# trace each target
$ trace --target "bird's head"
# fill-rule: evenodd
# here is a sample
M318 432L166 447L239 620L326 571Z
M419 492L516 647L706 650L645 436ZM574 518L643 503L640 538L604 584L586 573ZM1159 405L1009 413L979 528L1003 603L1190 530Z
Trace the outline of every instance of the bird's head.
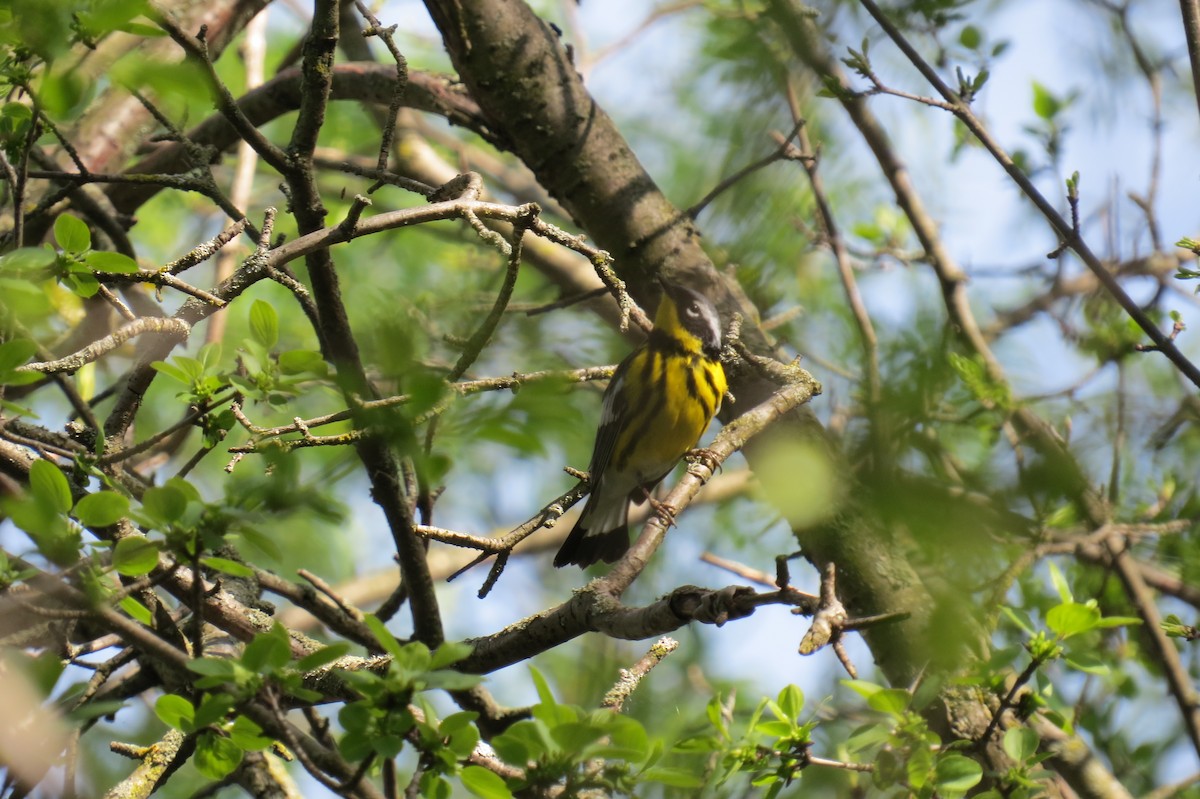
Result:
M719 315L713 304L706 296L695 290L659 279L664 292L656 314L655 329L664 333L679 341L688 349L701 351L707 356L714 359L719 356L722 344L721 325Z

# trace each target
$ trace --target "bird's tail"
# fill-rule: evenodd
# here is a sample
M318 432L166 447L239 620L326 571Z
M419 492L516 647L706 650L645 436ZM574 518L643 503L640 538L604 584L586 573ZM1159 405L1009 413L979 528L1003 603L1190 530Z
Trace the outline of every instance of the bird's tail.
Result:
M605 492L598 490L590 495L582 513L554 559L554 567L560 567L570 564L586 567L600 560L610 564L621 557L629 547L628 518L628 499L624 494L616 497L607 496Z

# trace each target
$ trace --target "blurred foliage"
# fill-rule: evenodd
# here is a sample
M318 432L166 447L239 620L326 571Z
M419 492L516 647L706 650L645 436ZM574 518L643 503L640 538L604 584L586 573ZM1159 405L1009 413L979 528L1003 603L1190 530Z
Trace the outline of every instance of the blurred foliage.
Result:
M1163 673L1124 589L1107 568L1034 549L1084 540L1086 530L1059 462L1036 454L1011 425L1016 412L1040 413L1111 502L1112 521L1135 526L1131 551L1187 586L1200 585L1200 529L1145 527L1197 519L1198 406L1165 360L1137 349L1146 336L1106 293L1053 294L1082 272L1070 256L1019 268L992 251L1013 287L979 276L969 290L982 320L1041 297L1039 323L988 331L1010 377L1002 380L959 342L908 221L835 104L797 63L761 3L711 0L673 20L674 48L690 48L669 96L608 105L673 202L689 208L727 176L773 152L799 111L878 335L879 397L867 397L861 330L845 299L802 165L780 161L727 187L698 216L714 261L745 289L787 354L801 354L826 385L814 408L855 473L853 484L820 449L778 446L751 492L685 514L627 602L649 602L697 576L692 558L706 548L760 567L797 546L791 532L836 518L852 501L912 543L911 560L937 602L928 612L957 656L968 622L983 621L991 638L960 647L980 657L961 682L999 702L1019 678L1027 689L1015 709L1081 732L1134 794L1150 793L1180 761L1180 723L1163 697ZM371 649L391 655L387 668L346 674L355 698L339 705L332 733L342 753L377 779L382 761L396 759L424 796L497 796L553 785L639 796L982 796L1037 797L1046 766L1030 728L996 729L1012 770L985 775L964 744L944 739L922 716L941 686L938 675L908 687L819 677L820 699L773 679L797 669L730 677L730 650L778 644L694 629L617 714L596 705L643 647L594 635L488 680L529 715L489 740L499 757L524 774L505 777L467 761L484 733L472 712L441 713L441 692L470 689L479 679L454 670L470 647L407 644L370 615ZM291 291L264 281L227 309L224 342L205 346L203 324L156 369L129 443L149 442L193 412L140 484L104 461L106 442L94 436L74 459L36 460L26 490L0 499L0 586L7 590L47 570L71 570L83 592L150 626L162 610L120 587L157 575L161 556L200 565L214 581L249 580L255 566L289 576L302 568L343 586L374 572L394 572L390 537L372 510L352 447L267 447L233 463L226 450L257 443L228 406L235 393L252 424L267 428L344 410L337 377ZM493 300L506 264L467 227L440 223L357 240L333 251L345 303L372 381L384 393L407 398L364 419L413 464L437 500L437 522L477 533L517 522L569 485L561 466L585 467L599 411L599 385L552 380L460 397L444 380ZM42 375L20 367L82 346L120 323L100 288L177 310L186 298L117 277L160 268L218 232L226 220L204 195L163 190L139 208L128 234L138 258L121 255L88 213L23 205L41 238L0 254L0 407L5 417L59 428L79 415ZM171 56L144 0L0 0L0 148L10 165L88 130L77 123L111 93L143 92L174 127L184 131L214 113L196 64ZM236 654L193 660L199 691L163 690L149 713L128 701L84 702L88 675L48 651L16 656L41 702L71 723L99 725L80 748L81 783L102 791L130 770L102 748L109 739L151 745L170 727L189 736L195 753L162 795L187 796L227 777L246 755L276 746L244 711L244 700L267 690L301 704L314 698L300 677L352 650L338 643L294 663L288 632L276 624ZM619 362L631 344L577 309L524 313L559 298L553 283L527 265L497 332L464 380ZM1089 129L1080 116L1112 82L1135 94L1122 26L1110 19L1100 75L1044 75L1022 87L1026 105L1012 114L1014 162L1029 175L1055 179ZM926 0L890 5L897 22L986 116L1010 112L989 97L1011 62L996 3ZM447 623L451 637L477 636L563 599L582 577L514 565L488 602L460 590ZM864 91L869 67L890 84L898 65L855 3L822 3L820 22ZM321 148L374 161L380 133L369 108L338 102L321 130ZM140 351L136 341L63 379L100 413ZM921 157L961 165L978 151L949 117L924 129ZM278 177L260 165L246 212L257 225L267 205L282 209L274 234L297 236ZM1139 301L1156 325L1195 320L1186 295L1159 281ZM372 180L326 171L318 179L333 224ZM1115 265L1139 266L1145 236L1115 223L1103 229ZM1086 192L1109 176L1084 173L1084 234L1130 207ZM449 69L437 41L400 29L402 47L414 68ZM1166 632L1189 646L1196 609L1168 597ZM421 196L388 186L372 194L371 214L423 203ZM975 208L974 186L922 176L947 195L943 207ZM296 43L290 18L268 37L268 64L278 64ZM216 67L236 96L246 82L235 44ZM790 642L802 628L760 618L754 634ZM289 113L262 128L275 143L287 143L297 117ZM1189 94L1182 70L1162 70L1168 98ZM1020 237L1055 246L1031 216L1020 218ZM574 12L546 2L542 9L569 33ZM215 282L208 262L184 274L196 286ZM344 420L310 431L326 437L352 433ZM229 185L234 159L213 165L218 185ZM1170 231L1166 240L1196 251L1188 231ZM2 214L11 217L14 189L5 179ZM1149 49L1159 59L1178 47L1165 39ZM1194 280L1200 273L1184 264L1169 279ZM440 141L434 146L454 163L459 152ZM128 518L120 536L97 533ZM815 575L794 578L815 591Z

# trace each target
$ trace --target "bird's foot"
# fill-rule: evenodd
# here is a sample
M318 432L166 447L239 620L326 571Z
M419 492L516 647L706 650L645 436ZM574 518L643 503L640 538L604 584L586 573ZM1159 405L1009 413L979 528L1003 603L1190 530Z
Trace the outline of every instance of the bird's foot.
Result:
M668 527L676 526L676 516L678 512L674 506L668 503L658 500L651 494L650 490L643 488L644 493L647 501L655 512L662 520L664 524Z
M719 470L723 470L723 465L722 460L718 454L711 449L703 448L694 448L685 453L685 458L692 463L699 463L707 467L710 475L715 475Z

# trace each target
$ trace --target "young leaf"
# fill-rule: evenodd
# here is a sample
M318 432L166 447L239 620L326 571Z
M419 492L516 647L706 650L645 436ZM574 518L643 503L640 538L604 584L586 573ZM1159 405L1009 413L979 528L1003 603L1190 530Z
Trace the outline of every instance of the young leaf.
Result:
M1046 625L1062 640L1095 629L1099 624L1101 617L1099 609L1093 606L1072 602L1066 602L1050 609L1046 616Z
M196 729L200 729L223 720L235 704L234 698L226 693L211 693L205 695L200 705L195 711L194 724Z
M485 799L512 799L513 795L502 778L493 772L477 765L471 765L464 768L460 775L463 786L473 795Z
M944 797L963 795L982 780L982 767L975 761L960 755L950 755L939 760L935 768L935 781L939 794Z
M127 596L118 603L121 609L134 620L148 626L152 624L152 615L149 610L140 602L135 598L131 596Z
M128 514L129 508L129 499L125 496L114 491L99 491L85 496L75 505L74 514L79 521L86 526L93 527L106 527L112 525Z
M433 653L430 669L434 670L443 669L462 660L471 654L473 647L469 644L462 642L447 642L438 647Z
M130 274L137 273L139 268L136 262L129 257L121 253L106 251L95 251L88 253L84 260L94 271L99 272L118 274Z
M384 651L396 658L404 657L403 647L378 618L372 614L366 614L363 619Z
M320 648L295 663L296 670L303 674L309 673L337 660L351 650L349 644L342 642Z
M230 740L244 751L259 751L272 745L275 741L269 737L262 735L262 728L246 716L238 716L234 721L229 730Z
M1039 736L1031 728L1021 726L1008 729L1005 733L1003 740L1003 747L1006 754L1018 764L1023 763L1036 753L1039 742Z
M117 572L125 576L139 577L149 573L158 563L158 546L141 535L130 535L118 541L113 552L112 563Z
M643 780L657 782L667 786L685 789L698 789L704 785L703 779L692 771L679 768L659 766L645 770L640 775Z
M142 498L143 511L159 523L168 524L180 519L186 510L187 498L177 487L167 485L147 489Z
M228 574L235 577L252 577L254 573L253 569L239 562L225 558L210 556L201 559L202 564L208 568Z
M0 269L14 274L30 273L45 269L53 264L56 260L57 256L55 252L47 246L43 247L29 247L13 250L0 257Z
M71 508L73 503L70 487L66 478L60 469L50 462L43 459L37 459L30 468L30 489L35 499L50 508L57 513L67 513Z
M276 621L269 632L258 634L245 648L241 660L244 667L253 672L260 673L275 670L287 664L291 658L290 639L285 628Z
M58 216L54 225L54 236L57 243L64 251L78 253L82 253L91 248L91 238L89 229L83 221L74 216L65 213Z
M1059 567L1051 560L1048 565L1051 581L1059 595L1061 603L1070 603L1075 600L1066 579Z
M0 373L6 373L27 362L37 351L37 346L34 341L27 339L14 339L0 344Z
M911 697L908 691L901 689L883 689L869 696L867 703L873 709L894 716L899 716L907 709Z
M243 757L243 751L231 740L211 732L204 732L197 739L193 762L199 772L210 779L221 780L237 768Z
M797 686L788 684L780 692L777 701L778 706L786 719L792 721L796 721L804 705L804 698L803 693Z
M157 699L155 706L155 713L162 722L168 726L189 734L195 729L193 725L195 713L195 709L190 701L181 696L173 694L165 694Z
M274 308L268 303L262 300L256 300L251 307L249 317L252 338L269 351L278 341L278 317Z

